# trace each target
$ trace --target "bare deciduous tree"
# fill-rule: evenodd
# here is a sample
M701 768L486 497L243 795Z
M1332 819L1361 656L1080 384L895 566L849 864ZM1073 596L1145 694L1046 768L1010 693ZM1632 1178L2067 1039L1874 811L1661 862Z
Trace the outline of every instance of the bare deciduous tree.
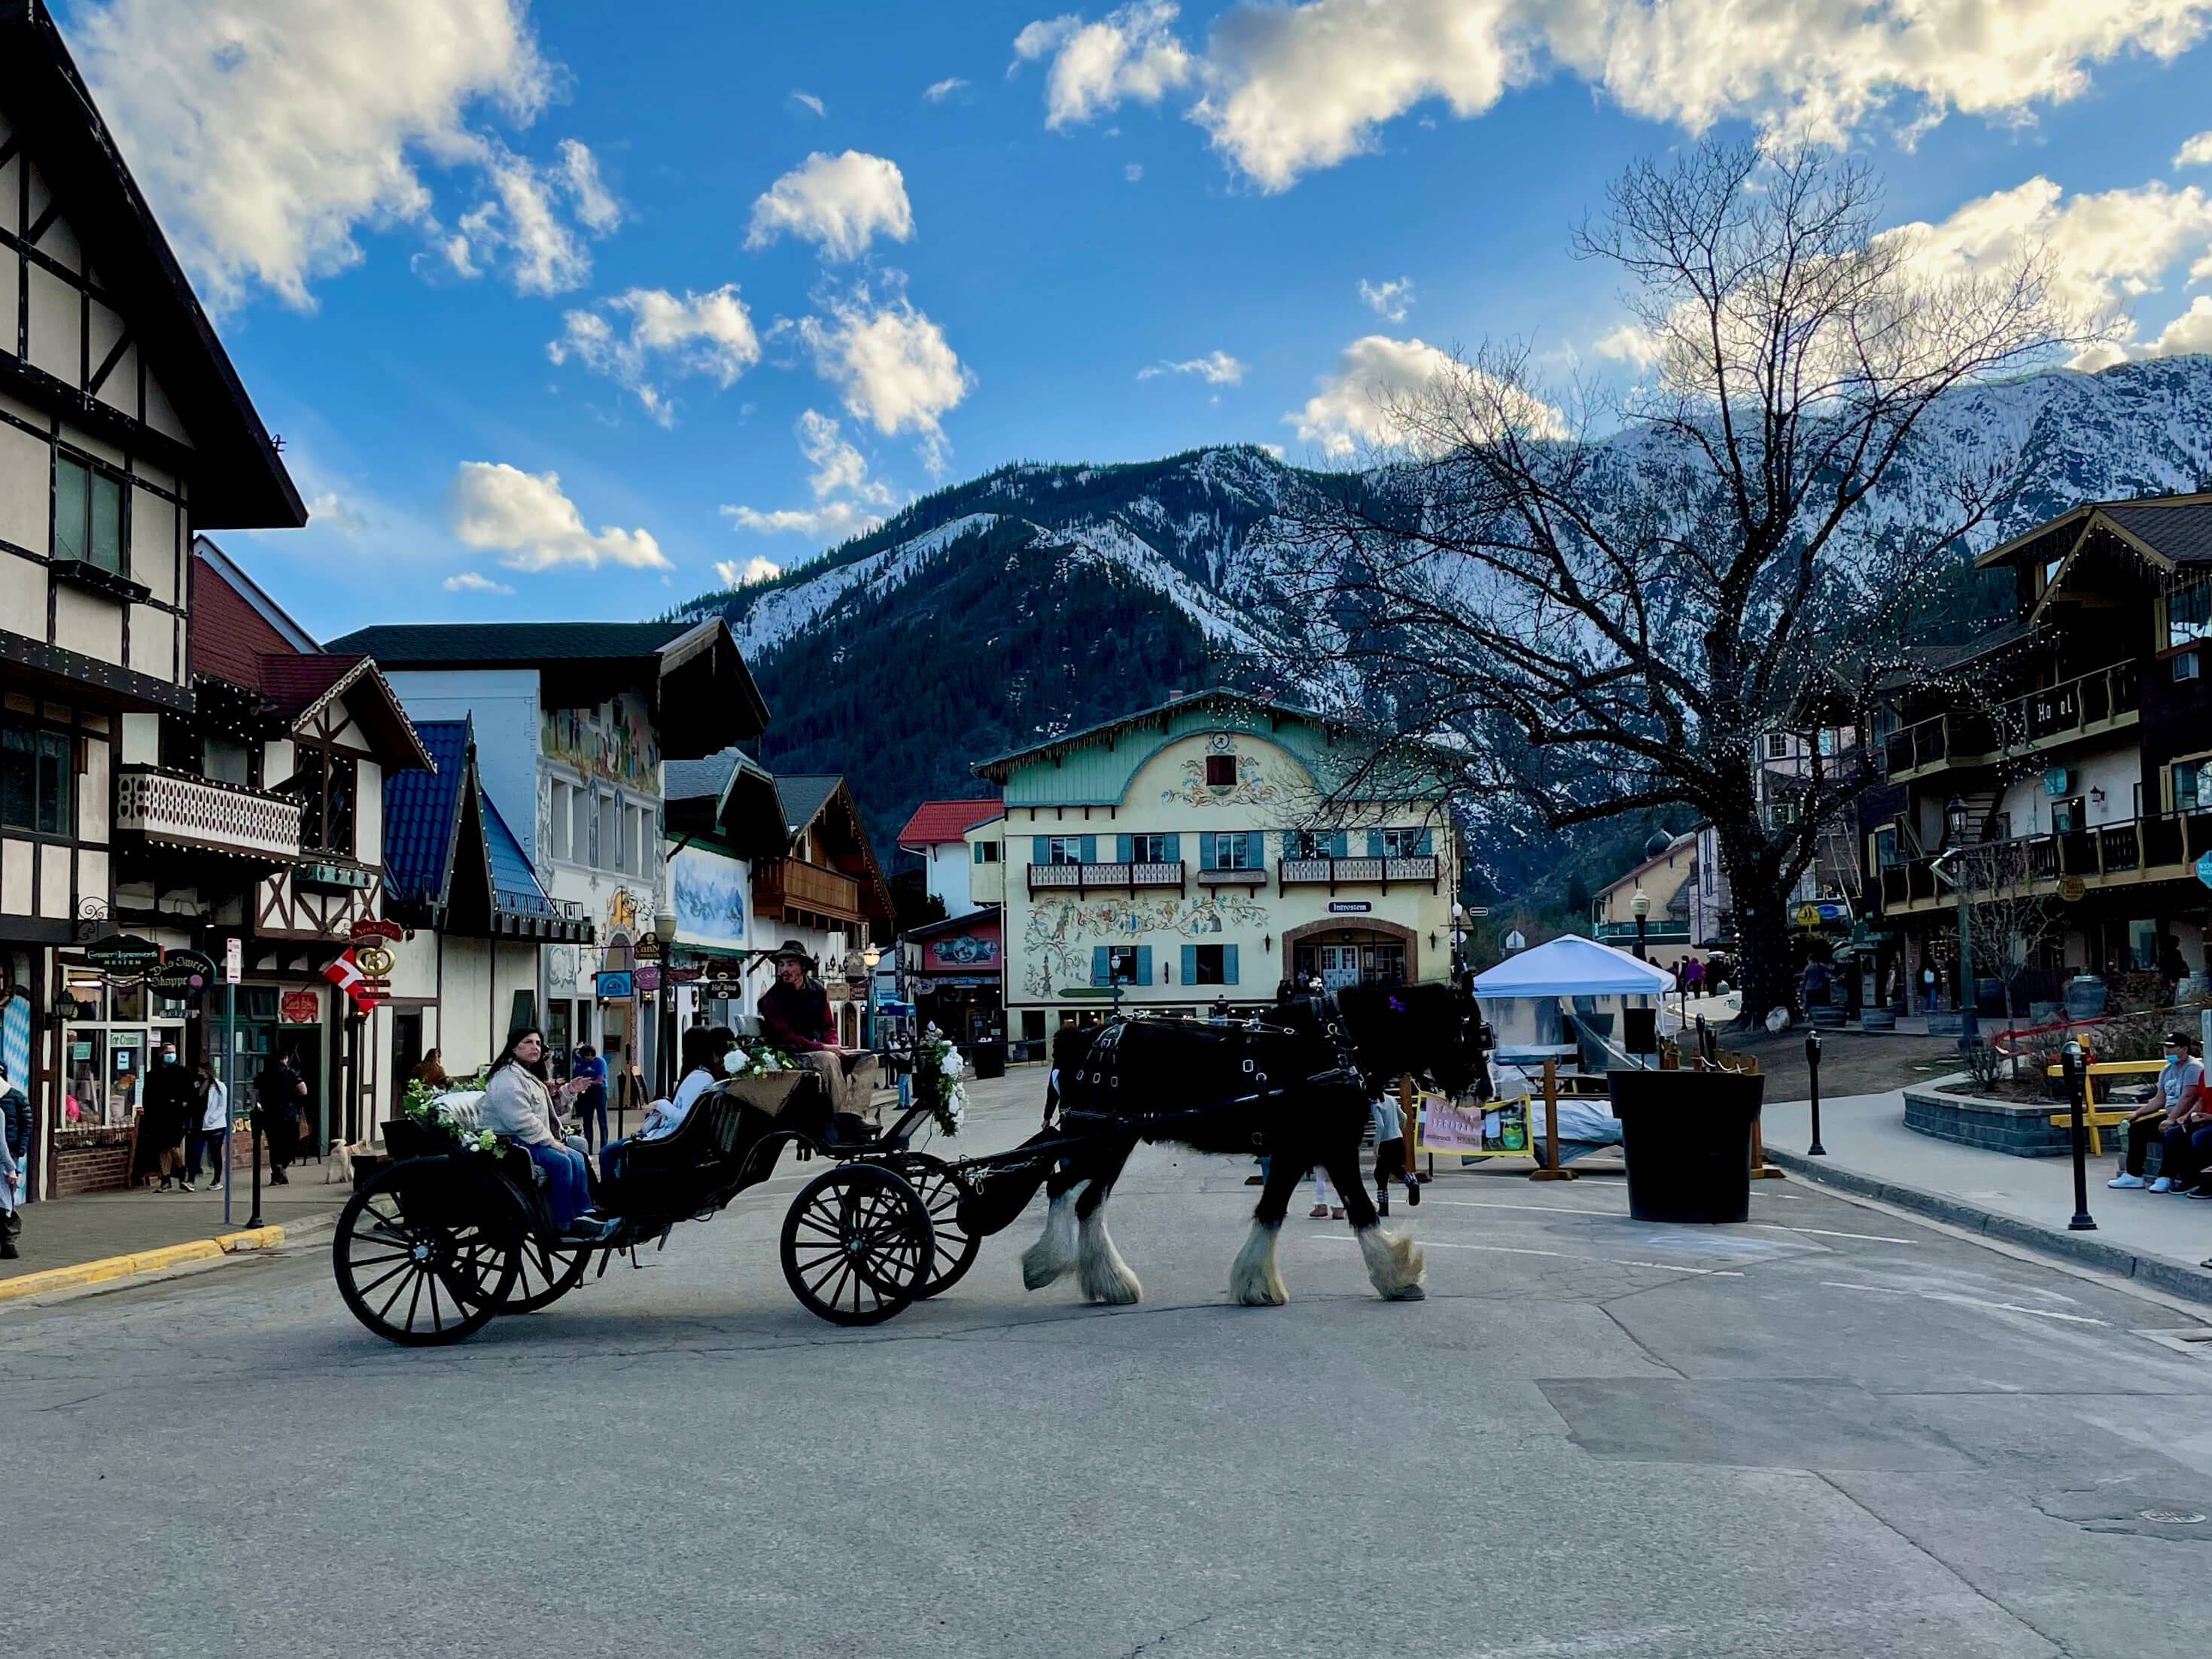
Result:
M1680 806L1714 824L1733 900L1749 1016L1796 1000L1787 955L1788 898L1831 826L1866 782L1864 746L1813 741L1820 731L1858 732L1876 688L1944 618L1938 603L1964 538L2019 485L2004 464L1936 473L1911 465L1915 438L1938 400L1965 383L2034 365L2069 337L2033 259L1999 270L1942 270L1907 238L1875 232L1876 182L1863 166L1812 146L1776 153L1708 141L1672 161L1634 165L1611 190L1608 213L1576 233L1575 251L1618 268L1652 384L1625 399L1543 382L1526 347L1486 347L1382 407L1397 439L1366 471L1334 475L1292 564L1311 626L1279 670L1310 683L1323 660L1352 686L1363 720L1407 740L1456 747L1467 796L1532 807L1554 829L1635 810ZM1763 739L1774 732L1799 735L1796 811L1773 822L1759 808Z

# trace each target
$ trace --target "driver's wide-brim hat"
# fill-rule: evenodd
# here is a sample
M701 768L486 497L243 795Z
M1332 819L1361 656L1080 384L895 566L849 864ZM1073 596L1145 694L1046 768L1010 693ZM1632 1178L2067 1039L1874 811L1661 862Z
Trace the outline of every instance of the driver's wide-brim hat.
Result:
M771 955L771 960L780 962L787 959L796 959L811 970L816 967L816 960L806 950L802 942L795 939L787 939Z

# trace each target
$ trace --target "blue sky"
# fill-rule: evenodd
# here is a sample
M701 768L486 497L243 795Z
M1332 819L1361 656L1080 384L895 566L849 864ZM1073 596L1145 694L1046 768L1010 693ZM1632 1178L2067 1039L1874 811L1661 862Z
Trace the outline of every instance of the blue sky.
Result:
M1236 441L1323 460L1370 436L1371 387L1423 373L1431 349L1524 336L1553 363L1626 373L1602 348L1622 322L1612 275L1567 256L1567 229L1626 162L1706 131L1802 127L1865 155L1887 176L1887 218L1968 259L2046 244L2063 289L2122 332L2100 358L2212 347L2212 6L2196 0L2118 0L2102 7L2007 0L2000 33L1972 0L1755 9L1731 1L1326 0L1261 8L1140 3L1066 15L1035 4L520 6L505 0L82 0L58 8L64 28L318 516L307 531L224 538L306 624L326 635L377 621L650 615L761 559L788 566L932 486L1014 459L1120 461Z

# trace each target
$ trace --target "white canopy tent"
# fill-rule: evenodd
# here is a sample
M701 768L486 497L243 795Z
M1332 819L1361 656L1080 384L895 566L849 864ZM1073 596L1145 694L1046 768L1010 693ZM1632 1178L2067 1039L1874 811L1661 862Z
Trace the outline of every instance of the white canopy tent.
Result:
M1474 979L1473 988L1477 998L1662 995L1677 988L1673 973L1592 939L1569 934L1516 954Z

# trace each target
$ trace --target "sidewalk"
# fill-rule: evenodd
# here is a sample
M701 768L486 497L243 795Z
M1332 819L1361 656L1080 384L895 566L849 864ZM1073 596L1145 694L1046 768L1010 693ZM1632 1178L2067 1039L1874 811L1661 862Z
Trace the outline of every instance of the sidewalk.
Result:
M147 1189L87 1195L24 1206L19 1260L0 1261L0 1280L119 1256L137 1255L244 1230L252 1212L249 1172L237 1171L230 1226L225 1226L221 1188L190 1194L155 1193ZM349 1186L322 1181L321 1171L331 1166L310 1163L292 1170L288 1186L264 1187L262 1220L292 1234L337 1212L350 1193Z
M2088 1158L2088 1209L2097 1231L2076 1233L2068 1230L2075 1208L2071 1158L2024 1158L1936 1139L1905 1127L1903 1091L1822 1099L1821 1136L1827 1157L1808 1158L1810 1105L1803 1100L1766 1104L1761 1115L1767 1160L1788 1170L1978 1232L2131 1277L2170 1293L2212 1303L2212 1270L2201 1265L2212 1253L2212 1203L2106 1187L2118 1168L2113 1152Z

